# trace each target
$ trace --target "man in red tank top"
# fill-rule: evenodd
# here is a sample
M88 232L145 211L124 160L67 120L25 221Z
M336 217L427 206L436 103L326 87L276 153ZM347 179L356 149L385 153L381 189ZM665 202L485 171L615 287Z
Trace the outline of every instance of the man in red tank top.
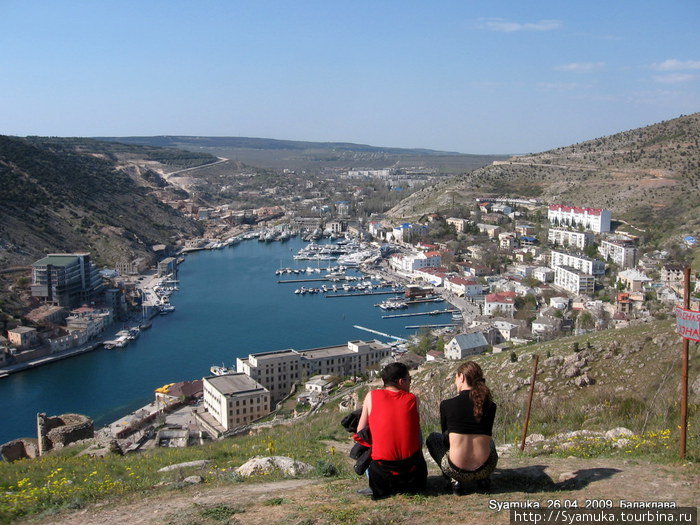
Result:
M427 468L422 452L418 406L418 398L409 392L411 379L407 367L401 363L391 363L382 370L381 375L385 388L372 391L366 396L358 427L358 433L368 426L371 437L371 462L369 468L369 483L374 500L400 492L414 492L424 488L427 478Z

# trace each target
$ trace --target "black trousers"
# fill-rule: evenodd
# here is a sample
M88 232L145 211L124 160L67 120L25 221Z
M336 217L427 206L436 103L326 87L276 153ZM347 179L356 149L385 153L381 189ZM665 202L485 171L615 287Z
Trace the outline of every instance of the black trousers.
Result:
M427 481L427 466L421 450L407 459L395 461L372 460L369 466L369 485L372 490L373 499L378 499L402 492L416 492L424 489Z

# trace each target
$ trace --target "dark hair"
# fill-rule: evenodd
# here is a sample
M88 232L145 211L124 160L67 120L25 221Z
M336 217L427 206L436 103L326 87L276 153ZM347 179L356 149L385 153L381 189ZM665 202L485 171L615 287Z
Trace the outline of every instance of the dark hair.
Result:
M473 406L475 419L479 422L483 414L485 402L492 399L490 389L486 386L486 382L481 368L475 361L469 361L460 365L456 371L457 375L463 375L467 382L471 388L469 392Z
M389 364L383 368L380 374L381 379L383 380L384 386L397 386L398 380L403 379L409 376L409 372L408 367L404 364L399 362L395 362Z

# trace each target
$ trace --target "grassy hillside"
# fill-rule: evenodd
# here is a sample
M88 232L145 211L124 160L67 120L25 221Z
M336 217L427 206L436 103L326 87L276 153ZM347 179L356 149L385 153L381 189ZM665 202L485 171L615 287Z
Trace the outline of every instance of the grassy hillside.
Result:
M612 209L615 219L627 220L641 230L646 230L650 237L667 238L675 234L697 234L700 230L700 112L650 126L541 153L514 157L454 178L418 192L401 203L389 212L396 217L409 217L441 209L448 209L454 198L457 203L471 203L475 196L537 197L545 201Z
M478 357L498 405L494 439L502 449L501 470L494 479L495 493L529 493L528 498L564 497L559 491L571 488L567 483L588 471L597 480L603 471L622 472L610 466L640 465L632 476L641 500L658 493L659 472L670 475L670 471L645 462L672 463L677 476L697 475L697 462L700 457L698 398L700 394L696 367L692 369L688 462L678 462L678 446L680 345L668 322L659 321L645 325L522 347L514 363L508 353ZM188 449L158 449L141 454L97 459L76 456L81 445L38 459L0 465L0 520L8 521L22 515L68 511L102 499L120 502L115 508L132 505L148 508L151 495L160 500L187 499L190 513L204 512L208 507L192 507L191 495L178 496L187 475L202 475L205 485L198 488L198 502L208 501L207 493L248 490L259 495L244 507L236 501L228 501L229 509L219 508L222 514L247 511L249 516L276 510L267 508L290 503L270 486L257 492L248 485L282 479L275 475L243 480L233 470L254 455L283 455L312 464L316 470L307 477L314 479L314 493L323 495L319 501L310 496L284 509L288 516L296 516L294 523L364 523L362 514L345 513L344 504L373 515L380 510L396 512L409 523L413 511L424 517L413 503L435 507L449 503L431 493L426 496L406 496L368 507L357 501L353 489L362 485L345 454L349 446L349 435L341 428L337 400L314 415L247 435ZM414 374L413 389L421 399L423 435L437 428L437 402L453 393L452 375L457 363L432 363ZM543 434L543 440L526 448L525 454L502 446L519 442L528 381L535 352L542 357L529 434ZM156 472L164 466L200 459L211 460L206 466L185 468L165 473ZM582 374L565 379L561 362L574 355ZM593 433L624 427L634 432L624 440ZM688 499L688 482L673 478L675 498ZM558 477L550 480L543 465L555 465ZM575 385L583 375L595 381L586 387ZM170 523L191 523L182 516L172 515ZM485 499L476 507L463 509L467 512L484 511ZM692 346L691 364L699 357L697 345ZM589 430L563 439L562 432ZM213 523L200 515L194 522ZM573 352L573 343L578 343L580 353ZM294 499L299 494L290 492L286 497ZM366 387L358 392L361 400ZM629 488L624 496L633 496Z
M101 263L113 263L123 257L149 253L151 244L172 242L184 236L195 235L199 227L161 202L153 193L169 186L157 173L149 169L163 166L180 167L217 160L209 155L195 155L191 153L97 142L83 139L23 138L0 136L0 184L4 190L0 194L0 266L25 264L47 252L74 251L91 251Z

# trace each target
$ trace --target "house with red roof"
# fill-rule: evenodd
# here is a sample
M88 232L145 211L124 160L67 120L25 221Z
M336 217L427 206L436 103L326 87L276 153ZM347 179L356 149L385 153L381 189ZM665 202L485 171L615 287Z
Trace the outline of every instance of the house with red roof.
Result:
M450 291L459 296L466 297L471 297L482 294L483 290L483 286L476 280L462 277L448 277L444 283L445 289Z
M515 298L517 294L514 292L501 292L489 294L485 297L484 306L484 315L496 315L499 311L501 316L512 317L515 312Z

